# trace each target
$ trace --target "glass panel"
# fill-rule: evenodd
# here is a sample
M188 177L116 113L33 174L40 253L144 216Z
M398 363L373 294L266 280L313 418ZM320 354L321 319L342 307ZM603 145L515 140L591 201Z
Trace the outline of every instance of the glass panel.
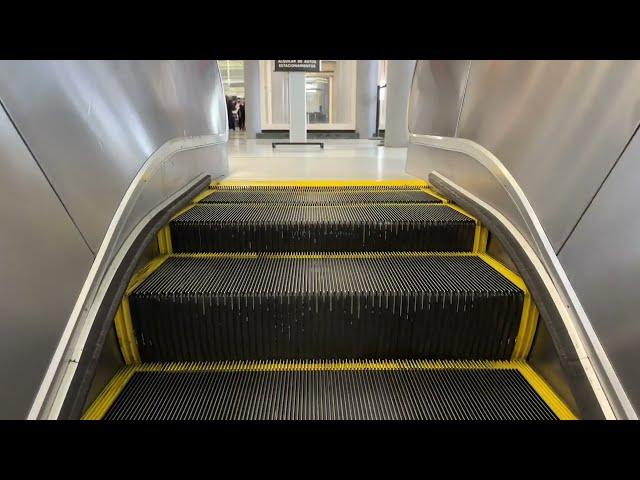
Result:
M307 124L329 123L330 87L331 77L324 75L314 75L308 74L305 79L306 83L305 88L306 96Z
M356 62L347 60L321 60L320 67L320 72L306 72L305 77L305 83L307 118L308 127L312 129L314 125L322 129L354 129L355 117L355 88ZM289 128L288 72L274 72L274 64L273 60L261 61L261 82L263 94L263 129L285 129Z

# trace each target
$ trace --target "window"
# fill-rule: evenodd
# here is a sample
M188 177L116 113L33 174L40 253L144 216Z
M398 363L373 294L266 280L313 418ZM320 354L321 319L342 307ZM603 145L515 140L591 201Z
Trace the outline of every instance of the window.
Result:
M355 130L355 100L356 78L356 61L330 60L321 60L321 72L305 73L305 82L307 117L307 128L311 130ZM273 61L261 61L260 67L262 94L262 130L289 130L288 72L273 72Z

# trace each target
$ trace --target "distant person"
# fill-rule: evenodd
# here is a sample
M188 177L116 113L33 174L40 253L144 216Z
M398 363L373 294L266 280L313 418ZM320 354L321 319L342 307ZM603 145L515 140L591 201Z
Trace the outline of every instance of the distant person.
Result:
M226 96L225 95L227 104L228 122L229 130L234 130L235 132L235 122L233 114L234 106L235 108L233 101L230 97Z
M238 112L238 119L239 129L242 131L246 130L245 129L245 105L243 101L239 103Z

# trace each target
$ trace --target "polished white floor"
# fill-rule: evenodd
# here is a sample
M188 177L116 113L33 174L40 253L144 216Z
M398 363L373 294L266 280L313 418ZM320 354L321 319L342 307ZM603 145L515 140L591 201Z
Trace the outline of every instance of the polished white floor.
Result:
M413 178L404 171L407 152L407 148L391 148L377 146L379 142L370 140L324 140L325 148L321 149L317 146L279 146L272 148L272 140L247 140L236 134L231 134L228 147L230 170L228 179L237 180L388 180Z

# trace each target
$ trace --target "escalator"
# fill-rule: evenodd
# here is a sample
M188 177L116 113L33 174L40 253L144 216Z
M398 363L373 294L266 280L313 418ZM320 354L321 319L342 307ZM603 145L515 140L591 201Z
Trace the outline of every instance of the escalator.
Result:
M83 419L128 420L264 420L351 419L356 420L423 419L458 420L575 419L575 414L527 362L537 327L539 313L522 278L486 252L488 231L474 218L420 181L382 182L216 182L179 213L158 234L158 254L132 277L114 321L119 345L125 364L86 409Z

